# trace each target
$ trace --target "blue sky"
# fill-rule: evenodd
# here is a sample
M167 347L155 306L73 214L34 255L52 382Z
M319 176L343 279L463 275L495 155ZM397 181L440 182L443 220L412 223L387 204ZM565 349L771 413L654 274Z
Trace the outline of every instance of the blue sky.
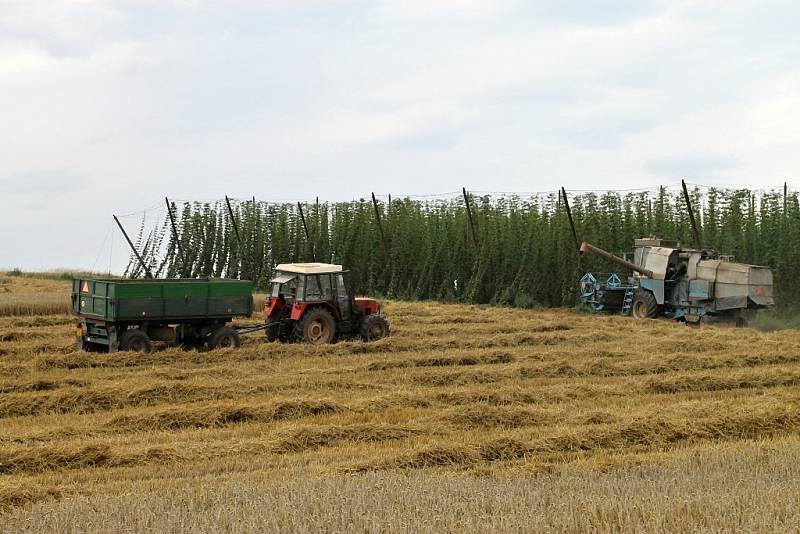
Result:
M0 194L5 200L0 217L0 268L88 268L94 265L112 213L128 213L159 203L163 197L208 199L256 196L260 199L352 199L375 192L405 195L470 189L508 191L642 187L687 180L710 184L777 186L786 180L798 186L800 123L800 3L784 1L559 1L281 1L242 0L229 2L64 0L34 1L0 0Z

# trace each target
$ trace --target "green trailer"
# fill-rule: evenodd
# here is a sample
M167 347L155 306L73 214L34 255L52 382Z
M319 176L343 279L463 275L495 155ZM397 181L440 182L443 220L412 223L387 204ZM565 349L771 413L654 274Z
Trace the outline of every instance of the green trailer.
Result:
M238 347L240 343L239 332L229 324L235 316L250 316L253 310L253 282L244 280L218 279L155 279L135 280L123 279L111 280L75 278L72 284L72 311L78 317L77 342L80 350L115 352L119 350L152 351L152 341L162 341L196 347Z

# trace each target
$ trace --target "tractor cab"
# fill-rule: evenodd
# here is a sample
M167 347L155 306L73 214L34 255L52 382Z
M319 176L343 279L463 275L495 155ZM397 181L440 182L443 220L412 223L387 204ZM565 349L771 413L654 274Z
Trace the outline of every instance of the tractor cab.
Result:
M352 298L346 289L342 265L317 263L278 264L273 278L271 294L265 303L264 312L267 322L273 325L267 329L268 337L285 341L298 340L319 343L332 342L336 337L351 334L359 334L366 339L375 339L388 335L388 324L380 313L379 302L370 298Z
M281 264L277 266L275 275L272 280L272 290L265 311L269 317L269 307L282 307L286 305L299 307L310 304L324 304L336 317L345 318L350 316L352 306L345 285L342 267L340 265L316 263L299 263L295 264Z

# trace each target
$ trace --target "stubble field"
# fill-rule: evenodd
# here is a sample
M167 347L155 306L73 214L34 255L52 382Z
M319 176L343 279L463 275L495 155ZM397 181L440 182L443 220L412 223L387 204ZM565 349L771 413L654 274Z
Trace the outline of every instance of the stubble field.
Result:
M249 335L240 349L200 352L171 347L148 355L76 353L72 318L55 310L19 309L0 317L0 531L278 531L596 531L667 530L792 531L800 522L800 336L795 330L766 333L749 329L691 328L661 320L645 322L552 310L536 311L461 305L389 302L385 305L393 336L375 343L347 342L321 347L267 343L261 335ZM35 287L43 301L66 298L69 283L52 281ZM0 300L20 294L20 281L1 276Z

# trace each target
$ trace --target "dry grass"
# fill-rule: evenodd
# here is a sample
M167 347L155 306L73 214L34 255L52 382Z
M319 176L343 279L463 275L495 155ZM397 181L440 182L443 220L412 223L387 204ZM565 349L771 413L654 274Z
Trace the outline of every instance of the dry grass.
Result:
M32 316L65 314L70 312L71 301L69 295L65 295L61 293L48 294L26 293L0 293L0 316Z
M264 307L267 297L267 295L259 293L255 293L253 297L253 307L254 315L260 315Z
M800 521L798 477L800 473L800 441L779 440L687 452L676 458L639 465L632 461L611 470L588 469L577 465L549 473L497 475L493 474L451 474L441 471L413 471L281 480L260 474L205 480L187 480L178 486L166 485L156 492L138 488L116 495L96 494L74 497L55 503L45 502L7 516L3 532L35 532L48 531L104 533L124 529L136 532L379 532L741 532L796 532ZM39 499L59 496L37 493ZM27 492L43 492L38 487Z
M79 353L73 350L71 319L68 315L0 317L0 506L6 509L0 529L77 531L142 530L219 531L256 530L461 531L514 530L786 530L796 524L800 451L800 334L790 330L768 333L747 329L693 329L664 321L636 322L626 318L576 315L563 311L530 311L433 304L386 303L394 336L376 343L346 342L324 347L267 343L262 335L249 335L241 349L200 352L171 348L148 355Z
M40 279L6 275L0 273L0 317L17 316L31 316L65 314L69 313L71 308L70 293L71 283L67 280L60 280Z

